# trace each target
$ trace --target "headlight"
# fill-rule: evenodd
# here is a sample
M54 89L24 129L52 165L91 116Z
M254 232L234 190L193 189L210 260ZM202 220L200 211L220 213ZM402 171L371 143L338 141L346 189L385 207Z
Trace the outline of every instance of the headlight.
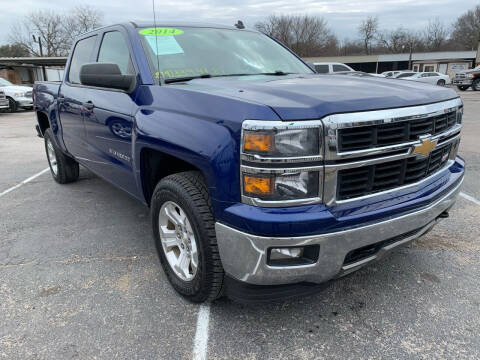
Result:
M469 78L473 78L474 76L475 75L468 73L470 74L466 74L466 77Z
M14 93L14 97L24 97L25 94L23 93Z
M241 150L241 158L242 162L241 171L242 200L247 203L260 206L284 206L318 202L321 202L323 175L323 157L322 124L319 120L291 122L247 120L243 124ZM302 165L302 161L309 164Z
M463 111L463 106L461 107L459 107L457 111L457 123L460 124L462 123Z
M244 195L253 198L266 201L288 201L292 200L313 198L318 197L319 191L319 171L299 171L299 172L276 174L275 173L269 174L243 173L243 190Z

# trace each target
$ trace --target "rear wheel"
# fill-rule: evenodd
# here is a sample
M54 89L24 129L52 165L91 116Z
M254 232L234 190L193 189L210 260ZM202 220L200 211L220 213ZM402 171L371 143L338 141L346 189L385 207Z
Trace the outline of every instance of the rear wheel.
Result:
M446 83L445 80L441 79L437 81L437 85L441 86L445 86Z
M153 194L151 204L151 217L156 246L162 266L168 279L176 291L189 300L195 302L211 301L221 296L224 276L223 268L221 263L215 236L215 224L207 187L200 172L191 171L176 174L166 177L158 183Z
M79 176L79 165L76 161L71 158L67 156L59 149L54 140L53 133L49 127L44 133L45 147L46 153L52 176L57 183L64 184L69 183L77 180Z
M464 91L468 89L469 86L457 86L457 87L460 91Z
M476 79L475 79L472 84L472 89L476 91L480 91L480 78Z

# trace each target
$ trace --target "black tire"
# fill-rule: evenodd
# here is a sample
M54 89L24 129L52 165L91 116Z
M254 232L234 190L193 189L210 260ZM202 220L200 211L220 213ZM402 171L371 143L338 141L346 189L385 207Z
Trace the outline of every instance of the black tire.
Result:
M161 264L168 279L175 290L184 297L193 302L199 302L212 301L222 296L224 277L224 272L220 257L216 240L215 225L210 198L208 192L208 188L201 173L194 171L189 171L167 176L158 183L153 194L151 204L151 220L157 250ZM198 266L194 277L188 281L183 280L174 272L167 259L161 242L159 226L159 217L162 206L167 200L179 205L185 213L194 233L198 257Z
M12 98L8 98L9 104L8 112L13 113L17 111L17 103Z
M457 86L457 88L461 91L466 91L467 90L469 86Z
M64 184L73 182L77 180L79 176L79 164L73 159L64 154L61 149L57 146L52 132L49 127L44 133L45 147L46 154L52 176L57 183ZM49 141L52 145L55 153L57 169L56 174L53 169L48 152L48 145Z
M472 89L475 91L480 91L480 78L476 79L475 79L472 84Z
M446 83L445 80L441 79L437 81L437 85L441 86L445 86Z

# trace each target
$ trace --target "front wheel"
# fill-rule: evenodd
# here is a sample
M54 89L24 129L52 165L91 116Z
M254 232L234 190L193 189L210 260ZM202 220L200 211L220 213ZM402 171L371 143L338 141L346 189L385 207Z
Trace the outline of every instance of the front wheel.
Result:
M480 91L480 77L479 79L475 79L472 84L472 89L475 91Z
M13 113L17 111L17 105L16 101L11 98L8 98L9 104L8 112Z
M69 183L77 180L79 176L79 164L73 159L65 155L61 150L55 143L53 133L49 127L44 134L45 148L50 169L52 176L57 183L64 184Z
M441 79L437 81L437 85L441 86L445 86L446 83L445 80Z
M461 91L466 91L467 90L469 86L457 86L457 88Z
M165 274L175 290L190 301L197 302L211 301L220 297L222 293L224 274L218 250L215 233L215 225L208 189L202 176L199 172L191 171L171 175L161 180L155 189L151 203L151 218L157 251Z

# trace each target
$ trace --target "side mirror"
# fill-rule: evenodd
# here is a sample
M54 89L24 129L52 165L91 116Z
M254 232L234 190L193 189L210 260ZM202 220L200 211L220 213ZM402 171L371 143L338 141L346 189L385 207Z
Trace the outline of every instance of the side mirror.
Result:
M133 90L135 83L135 75L123 75L120 70L118 65L114 63L88 63L81 66L80 73L80 81L82 85L124 90L128 92Z

